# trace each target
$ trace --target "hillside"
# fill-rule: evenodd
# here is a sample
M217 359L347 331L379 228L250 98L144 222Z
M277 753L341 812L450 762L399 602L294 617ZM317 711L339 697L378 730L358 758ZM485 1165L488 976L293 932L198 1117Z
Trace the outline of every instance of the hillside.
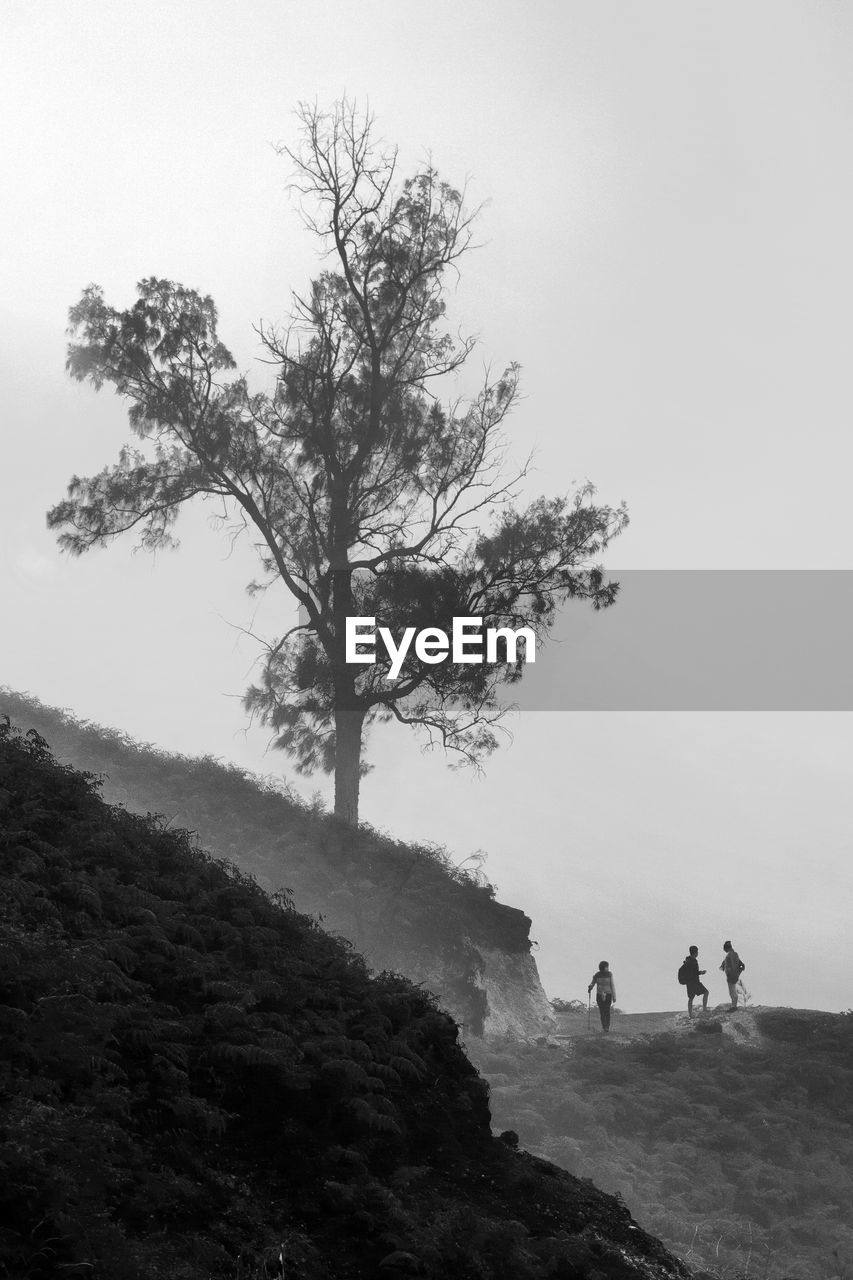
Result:
M469 1033L542 1035L554 1022L531 952L530 919L519 909L499 903L486 880L455 865L446 852L433 846L398 843L363 826L356 831L304 804L274 781L260 779L208 757L193 758L162 752L11 691L0 688L0 710L22 727L36 729L50 744L58 759L102 778L104 798L138 813L158 813L173 825L193 830L211 853L230 860L271 892L287 889L300 911L322 918L325 928L348 939L375 970L396 970L432 990Z
M13 1278L89 1277L93 1280L256 1280L273 1275L319 1280L408 1275L474 1280L679 1278L683 1271L614 1199L491 1136L487 1088L460 1048L455 1023L421 990L393 974L371 979L361 959L280 898L275 902L248 879L197 849L186 833L104 804L92 780L54 761L44 740L0 721L0 1017L4 1049L0 1066L0 1275Z
M561 1039L542 1046L496 1042L473 1046L474 1059L490 1083L495 1125L516 1129L523 1146L621 1196L638 1221L693 1266L721 1277L757 1276L764 1280L823 1280L851 1275L853 1252L853 1015L782 1009L751 1009L734 1014L718 1011L691 1023L683 1013L615 1016L610 1038L587 1032L586 1014L560 1017Z

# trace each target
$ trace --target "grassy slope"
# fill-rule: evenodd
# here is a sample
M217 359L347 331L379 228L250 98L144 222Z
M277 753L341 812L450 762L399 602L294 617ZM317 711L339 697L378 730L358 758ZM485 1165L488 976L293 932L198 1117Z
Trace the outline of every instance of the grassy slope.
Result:
M475 1058L491 1085L495 1123L517 1129L523 1145L573 1171L590 1175L604 1189L620 1194L641 1224L661 1237L679 1256L722 1276L793 1277L812 1280L851 1275L853 1250L853 1016L778 1009L750 1013L759 1034L750 1044L720 1033L721 1023L711 1018L690 1034L665 1034L619 1043L595 1036L574 1041L571 1048L485 1045Z
M89 779L58 765L37 733L23 737L0 720L0 1181L0 1276L45 1280L58 1275L106 1280L231 1280L272 1275L282 1247L287 1279L411 1274L460 1280L678 1276L660 1245L635 1227L623 1207L585 1182L513 1150L490 1134L487 1089L459 1046L456 1026L425 993L397 976L370 977L361 959L292 908L194 847L186 833L105 805Z
M486 1004L476 977L483 964L478 946L528 954L530 920L522 911L498 903L490 886L458 868L440 848L398 843L363 827L356 833L270 784L211 758L193 758L164 753L40 703L36 699L0 688L0 710L18 724L38 730L59 758L103 777L105 797L139 812L161 813L171 824L193 829L205 846L234 862L271 892L286 886L300 910L322 916L326 928L349 938L375 969L394 969L429 985L473 1035L481 1031Z

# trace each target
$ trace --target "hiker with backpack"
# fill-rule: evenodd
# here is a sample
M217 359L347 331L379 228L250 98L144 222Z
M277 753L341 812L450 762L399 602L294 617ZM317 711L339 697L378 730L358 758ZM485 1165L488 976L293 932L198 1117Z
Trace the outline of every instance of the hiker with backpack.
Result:
M689 951L678 971L677 976L678 982L687 987L688 1003L688 1014L692 1019L693 1013L693 1002L696 996L701 995L703 999L702 1006L702 1011L706 1013L709 994L708 989L700 982L701 975L705 974L706 970L700 970L698 964L698 946L690 945Z
M607 961L600 961L598 971L594 973L588 988L588 994L596 987L596 1001L598 1006L602 1029L605 1033L610 1030L611 1009L616 1000L615 983Z
M741 973L745 970L745 966L734 949L730 940L726 940L723 945L725 954L724 959L720 966L720 970L725 974L731 1001L731 1011L735 1011L738 1006L738 993L737 986Z

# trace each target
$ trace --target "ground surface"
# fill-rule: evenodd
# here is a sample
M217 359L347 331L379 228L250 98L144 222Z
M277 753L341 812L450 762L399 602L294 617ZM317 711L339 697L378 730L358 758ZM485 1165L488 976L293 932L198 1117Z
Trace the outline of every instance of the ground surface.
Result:
M732 1036L740 1042L760 1042L761 1038L755 1022L755 1013L760 1011L759 1005L731 1013L727 1004L709 1008L706 1014L697 1014L695 1010L693 1020L689 1019L686 1011L654 1012L631 1014L617 1014L613 1016L609 1036L611 1040L625 1042L668 1032L689 1033L702 1024L720 1023L723 1034ZM602 1036L597 1010L594 1005L590 1013L556 1013L557 1029L552 1038L559 1043L581 1037Z
M521 1044L495 1040L477 1047L475 1061L489 1084L494 1129L517 1131L520 1146L621 1197L642 1228L661 1238L677 1257L721 1280L849 1280L853 1272L853 1014L753 1006L733 1012L722 1006L688 1021L686 1009L613 1016L611 1034L603 1034L594 1008L587 1031L587 1010L558 1018L558 1035Z

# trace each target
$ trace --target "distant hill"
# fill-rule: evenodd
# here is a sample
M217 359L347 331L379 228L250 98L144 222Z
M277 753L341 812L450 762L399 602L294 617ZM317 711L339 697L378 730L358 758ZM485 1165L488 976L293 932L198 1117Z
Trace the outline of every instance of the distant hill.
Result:
M493 889L480 875L458 868L446 852L434 846L402 844L363 826L355 831L305 804L278 783L256 777L209 757L197 758L169 754L41 703L36 699L0 687L0 709L22 728L34 728L47 740L58 759L102 777L104 797L139 813L159 813L171 824L195 831L206 849L233 862L271 892L286 887L300 910L322 919L325 928L350 940L375 970L396 970L434 991L469 1033L541 1035L553 1027L553 1016L531 953L530 920L521 910L496 902Z
M746 1276L767 1280L841 1280L853 1271L853 1015L784 1009L746 1009L733 1014L722 1011L689 1021L685 1013L614 1016L610 1037L587 1031L587 1015L560 1015L562 1039L543 1046L502 1042L471 1046L474 1059L490 1083L495 1125L516 1129L523 1146L621 1196L639 1222L700 1271L731 1280Z
M0 1274L10 1280L270 1280L364 1280L400 1276L462 1280L679 1280L685 1273L615 1199L490 1135L487 1088L459 1046L456 1026L429 995L394 974L371 978L362 960L279 897L273 901L255 883L200 851L186 832L105 804L91 779L57 763L38 733L21 734L0 717Z

